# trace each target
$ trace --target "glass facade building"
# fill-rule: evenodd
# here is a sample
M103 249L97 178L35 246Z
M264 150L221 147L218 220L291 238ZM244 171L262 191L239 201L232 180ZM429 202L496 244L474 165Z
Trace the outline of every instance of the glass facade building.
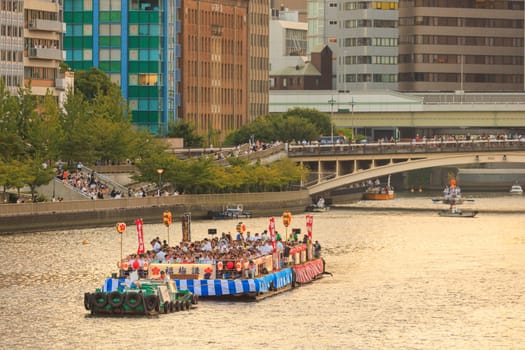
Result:
M123 96L128 102L132 115L132 120L134 124L155 134L164 135L167 130L168 122L176 120L176 111L180 101L176 86L180 76L177 66L180 49L176 42L176 37L181 28L177 18L177 12L180 7L180 1L156 0L69 0L64 3L64 20L67 24L67 30L64 40L67 64L74 70L85 70L96 67L107 73L112 81L120 85Z

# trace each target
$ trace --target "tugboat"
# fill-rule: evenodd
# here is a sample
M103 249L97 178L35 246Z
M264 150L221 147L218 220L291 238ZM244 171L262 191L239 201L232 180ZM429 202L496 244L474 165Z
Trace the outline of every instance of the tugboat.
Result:
M162 313L169 313L184 310L189 310L198 303L198 298L189 291L177 290L174 281L169 282L160 280L144 280L131 282L128 278L117 278L113 277L106 280L102 288L97 289L94 293L85 293L84 298L84 305L86 310L90 311L92 315L110 315L115 316L138 315L153 316Z
M131 315L153 316L163 313L169 313L184 310L189 310L198 303L198 296L188 290L178 289L174 281L167 277L166 271L159 271L153 278L147 274L148 262L139 262L137 252L136 259L132 262L122 258L122 238L126 228L126 223L117 223L116 228L121 238L121 258L118 264L119 273L113 273L111 277L106 279L101 287L96 289L94 293L84 293L84 307L94 315L124 316ZM142 219L137 219L136 224L139 235L139 252L144 253L144 248L142 225ZM164 222L168 228L172 221L171 211L164 213Z

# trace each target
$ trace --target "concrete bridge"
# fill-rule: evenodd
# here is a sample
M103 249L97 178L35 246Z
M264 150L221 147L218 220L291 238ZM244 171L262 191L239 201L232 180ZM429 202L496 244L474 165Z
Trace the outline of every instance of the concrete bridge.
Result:
M525 163L525 139L520 140L436 141L353 144L317 145L289 145L288 150L288 157L301 164L308 167L311 171L311 176L308 182L304 185L311 196L327 193L337 188L349 187L367 180L392 174L419 169L467 164L496 163Z

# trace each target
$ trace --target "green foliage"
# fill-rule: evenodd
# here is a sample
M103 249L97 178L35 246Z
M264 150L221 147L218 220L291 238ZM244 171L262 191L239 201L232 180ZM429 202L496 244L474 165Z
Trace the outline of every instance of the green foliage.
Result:
M69 90L63 109L59 108L55 97L49 93L41 100L30 94L30 88L20 88L16 95L12 95L0 79L0 184L4 189L4 193L9 189L29 186L34 197L36 188L49 182L54 176L52 164L60 159L70 165L80 161L88 166L97 161L118 163L130 159L138 166L140 174L134 178L138 181L154 183L160 182L182 193L218 193L264 191L281 191L305 178L306 170L286 159L269 165L253 164L243 158L228 158L229 166L219 165L212 156L183 161L166 152L168 147L162 138L158 138L143 130L139 130L131 124L131 115L118 87L102 72L95 68L85 72L76 72L76 94ZM296 109L277 116L263 116L231 135L230 142L234 144L246 143L253 136L254 140L269 141L279 140L286 141L318 138L319 130L324 131L329 123L328 115L311 110ZM202 147L205 143L203 136L197 135L193 126L187 123L181 122L170 126L168 136L185 138L185 147ZM220 131L209 130L208 143L220 141ZM156 169L164 169L161 176ZM49 167L42 167L43 163L49 163Z
M318 133L313 137L317 138L319 134L327 134L331 132L330 115L319 111L314 109L302 108L293 108L284 113L285 117L295 116L301 119L310 122L314 126Z
M174 190L188 194L245 192L278 191L289 189L291 184L299 184L301 180L306 178L307 170L301 167L296 166L293 161L286 159L265 166L258 164L252 165L248 161L238 158L228 158L230 165L225 167L217 164L215 160L209 157L194 158L183 161L163 154L141 160L137 165L140 175L136 175L135 179L139 181L159 183L159 176L155 169L164 169L162 176L162 183Z
M272 142L277 140L287 142L307 140L307 141L316 140L320 134L330 134L331 131L330 116L326 114L313 109L294 108L282 114L259 116L254 122L243 127L227 136L224 142L225 145L234 145L246 143L253 138L253 141Z
M61 73L64 73L71 70L71 69L67 63L65 62L60 62L59 64L59 68Z
M42 166L43 160L36 159L32 159L27 161L25 165L27 169L27 173L23 179L22 185L28 184L30 188L33 201L35 198L35 191L37 187L48 183L52 180L55 175L53 168L45 168ZM18 189L23 186L17 186Z
M75 93L80 93L84 95L87 99L92 99L99 95L107 95L110 90L115 84L111 82L109 76L99 69L92 66L88 71L80 70L75 72Z
M85 164L92 164L96 161L115 162L147 158L154 154L163 154L168 147L165 143L146 132L137 130L131 123L127 106L120 93L120 89L104 74L94 69L76 76L78 77L77 92L69 91L63 109L59 108L55 97L50 92L42 99L37 100L30 92L30 88L19 88L17 95L12 95L0 79L0 185L6 190L13 188L19 189L27 184L34 193L35 188L50 181L54 175L52 166L46 169L41 164L61 160L71 164L79 161Z
M60 146L63 136L63 131L60 124L59 111L58 103L52 94L49 91L44 98L39 114L32 119L31 126L29 133L29 138L32 149L31 148L32 158L51 159L57 159L60 153Z
M183 138L184 142L184 147L194 147L196 148L204 146L204 139L202 135L198 135L194 126L191 124L182 120L179 120L175 123L169 123L168 129L167 136L174 138Z

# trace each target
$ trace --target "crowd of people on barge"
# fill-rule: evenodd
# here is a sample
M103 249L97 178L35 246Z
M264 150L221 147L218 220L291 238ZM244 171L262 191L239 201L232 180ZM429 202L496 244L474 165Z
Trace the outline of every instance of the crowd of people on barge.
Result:
M174 246L169 245L166 240L161 241L158 237L150 241L151 249L139 254L130 254L124 260L128 265L128 271L138 270L140 271L147 270L147 266L151 263L210 264L222 263L225 270L234 270L237 263L251 263L258 258L271 255L273 251L272 242L269 234L266 230L261 233L256 233L252 235L250 231L246 231L246 236L242 233L233 234L223 232L221 237L206 238L200 241L182 242ZM276 249L283 266L288 263L289 252L292 248L308 242L307 234L300 240L298 234L293 234L285 242L277 231L276 233ZM317 240L314 251L316 257L320 256L321 247Z

